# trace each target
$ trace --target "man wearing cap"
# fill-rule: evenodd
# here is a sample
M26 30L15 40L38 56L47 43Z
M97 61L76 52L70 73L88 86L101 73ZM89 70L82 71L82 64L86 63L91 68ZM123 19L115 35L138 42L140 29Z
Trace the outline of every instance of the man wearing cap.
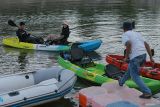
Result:
M152 57L150 47L147 42L145 42L141 34L137 32L133 31L132 30L132 24L129 22L124 22L123 24L123 28L124 32L122 36L122 42L126 47L126 52L125 56L124 61L127 61L129 59L128 71L125 74L120 80L119 78L119 85L122 86L123 86L124 82L130 78L136 83L142 92L143 94L138 97L143 98L151 98L152 94L150 89L146 86L141 78L140 79L139 67L145 63L146 59L146 53L148 53L150 57L150 62L151 60L154 64L154 61Z
M24 22L20 22L19 25L19 27L17 31L16 30L16 34L18 37L20 42L26 42L30 36L30 34L25 31L25 23Z
M40 38L36 37L38 38L32 37L31 36L31 35L25 31L25 23L24 22L20 22L19 25L17 32L16 30L16 34L18 37L20 42L25 42L38 44L42 44L43 42L43 38Z

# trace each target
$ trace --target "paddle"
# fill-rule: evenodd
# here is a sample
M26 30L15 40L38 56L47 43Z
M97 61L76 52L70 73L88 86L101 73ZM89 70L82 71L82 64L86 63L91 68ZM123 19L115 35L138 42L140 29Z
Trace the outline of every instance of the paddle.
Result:
M133 29L135 29L135 21L131 22L132 26Z
M13 20L8 20L8 24L11 26L16 27L18 27L14 22Z
M44 44L44 41L42 37L38 37L31 35L33 37L37 39L38 43L42 44L43 42ZM8 24L11 26L16 27L18 27L18 24L17 26L13 20L8 20Z

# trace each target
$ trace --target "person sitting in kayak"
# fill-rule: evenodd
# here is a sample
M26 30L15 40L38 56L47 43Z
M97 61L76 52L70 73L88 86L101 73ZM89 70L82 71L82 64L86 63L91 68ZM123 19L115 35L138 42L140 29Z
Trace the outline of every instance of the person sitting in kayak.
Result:
M67 22L68 21L63 21L63 22L62 26L63 24L62 30L60 35L56 35L52 34L48 35L46 43L50 44L48 45L57 44L68 44L69 43L67 39L69 38L70 31L69 26Z
M30 33L27 33L25 30L25 23L24 22L20 22L19 25L17 32L16 30L16 34L18 37L20 42L25 42L38 44L42 44L43 42L43 38L35 38L30 35Z
M64 21L62 25L63 25L61 34L63 37L60 41L62 42L60 43L68 44L68 40L67 40L69 37L70 32L68 23L65 21Z

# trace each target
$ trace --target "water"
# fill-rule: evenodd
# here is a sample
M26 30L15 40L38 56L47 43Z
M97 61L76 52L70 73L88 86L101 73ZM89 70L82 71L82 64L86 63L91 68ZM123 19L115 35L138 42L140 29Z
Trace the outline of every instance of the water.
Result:
M160 49L159 43L160 39L160 20L160 1L158 0L0 0L0 41L4 38L9 37L14 37L16 28L7 25L7 21L10 19L14 20L17 24L21 21L26 21L27 29L32 35L44 37L49 34L59 34L61 29L62 21L66 19L69 23L71 30L70 41L81 41L100 38L103 42L102 46L96 51L99 56L101 56L99 62L105 63L105 56L108 54L117 54L115 53L123 54L124 47L121 42L121 34L124 32L120 28L123 21L130 20L135 20L136 24L136 28L135 31L139 31L144 37L155 51L154 59L159 62L160 58L160 55L159 57ZM0 72L2 74L8 74L18 72L24 72L36 70L43 68L47 68L52 66L57 65L56 60L58 53L50 52L32 51L20 49L11 48L2 46L2 42L0 42ZM49 103L41 106L60 107L72 107L68 100L62 99L60 101ZM89 86L84 84L84 82L77 82L76 86L84 87Z

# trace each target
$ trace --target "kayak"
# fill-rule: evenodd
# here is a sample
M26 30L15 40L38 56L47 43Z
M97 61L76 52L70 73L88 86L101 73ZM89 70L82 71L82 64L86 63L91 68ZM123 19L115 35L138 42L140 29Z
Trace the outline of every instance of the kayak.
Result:
M29 49L35 50L48 51L65 51L70 50L72 44L66 45L52 45L40 44L36 44L21 42L18 41L20 40L16 37L13 37L9 38L5 38L3 39L3 43L4 45L16 48ZM94 51L95 50L99 48L102 42L101 40L88 40L90 41L82 42L77 43L79 48L81 48L86 52Z
M48 102L57 100L63 97L67 94L72 90L74 85L76 81L76 76L74 72L64 69L63 68L54 66L55 67L39 70L37 71L25 72L13 74L1 76L0 79L0 107L28 107L37 105Z
M99 39L95 40L90 40L82 42L79 42L83 44L78 46L80 47L78 48L82 48L85 52L89 52L93 51L97 49L101 46L102 41Z
M155 63L154 68L151 62L149 61L148 61L143 65L144 66L140 68L140 73L142 76L158 80L160 80L160 63ZM123 61L124 57L125 56L117 55L107 55L106 58L106 62L108 62L110 64L114 65L120 69L121 70L127 71L128 67L128 63L127 63Z
M83 65L83 67L75 64L71 62L70 61L65 59L60 56L58 58L58 63L63 67L66 69L68 69L74 72L75 72L76 75L82 78L98 84L101 84L107 82L111 82L115 80L111 78L104 74L109 71L107 71L106 67L107 66L99 63L91 63L88 65L84 67ZM157 93L160 89L159 90L160 85L160 81L156 80L143 77L141 77L145 83L152 91L152 93ZM125 84L131 88L134 88L139 89L137 85L131 80L127 80Z

